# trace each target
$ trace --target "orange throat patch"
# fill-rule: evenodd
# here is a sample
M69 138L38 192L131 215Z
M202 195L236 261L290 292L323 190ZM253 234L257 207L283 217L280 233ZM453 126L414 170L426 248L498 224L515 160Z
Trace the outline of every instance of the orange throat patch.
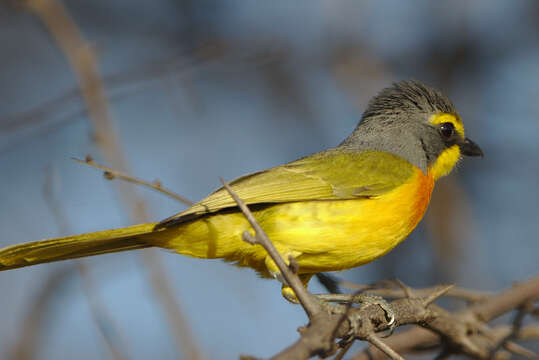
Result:
M435 177L431 174L425 175L422 171L418 171L418 176L414 209L414 213L410 220L411 220L411 225L415 228L424 215L429 204L434 186L435 181Z

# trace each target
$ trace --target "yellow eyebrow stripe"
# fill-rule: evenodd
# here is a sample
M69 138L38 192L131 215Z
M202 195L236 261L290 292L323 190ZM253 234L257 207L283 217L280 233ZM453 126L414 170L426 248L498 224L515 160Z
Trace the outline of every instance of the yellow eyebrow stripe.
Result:
M449 122L453 124L458 133L463 137L461 138L465 138L464 129L462 122L459 116L457 115L446 113L439 113L431 116L429 120L430 123L434 125L440 124L445 122Z

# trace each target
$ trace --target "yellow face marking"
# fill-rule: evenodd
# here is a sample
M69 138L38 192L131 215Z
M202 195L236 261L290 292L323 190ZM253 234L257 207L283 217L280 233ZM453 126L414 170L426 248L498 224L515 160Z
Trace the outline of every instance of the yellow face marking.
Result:
M460 149L458 145L454 145L444 150L436 160L428 169L428 175L432 177L436 180L450 173L460 158Z
M428 169L428 174L436 180L441 177L448 175L452 170L461 157L460 149L458 145L453 145L442 152L435 161ZM465 138L462 121L458 115L446 113L439 113L431 116L429 121L432 125L436 125L447 122L452 123L459 136L463 139Z
M432 117L428 120L431 124L436 125L443 123L448 122L453 124L456 130L463 139L465 137L464 132L464 128L462 122L462 121L458 115L451 114L447 113L439 113L431 116Z

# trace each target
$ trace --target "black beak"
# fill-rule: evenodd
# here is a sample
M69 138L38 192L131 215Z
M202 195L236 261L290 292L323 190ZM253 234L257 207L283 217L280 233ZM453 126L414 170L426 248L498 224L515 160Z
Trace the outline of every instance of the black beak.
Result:
M463 143L462 142L459 146L462 154L466 156L479 156L483 157L484 155L482 151L479 146L472 141L470 139L466 138Z

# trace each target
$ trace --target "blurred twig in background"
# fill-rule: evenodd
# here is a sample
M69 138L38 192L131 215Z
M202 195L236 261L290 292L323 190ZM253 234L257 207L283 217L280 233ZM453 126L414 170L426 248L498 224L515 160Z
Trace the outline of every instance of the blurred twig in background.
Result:
M65 265L50 273L42 286L40 291L23 322L24 325L18 337L19 341L15 344L9 355L10 360L30 360L37 357L39 340L45 328L44 323L50 308L52 299L60 292L60 288L66 281L71 279L75 270L79 271L83 284L83 288L96 324L114 359L119 360L127 359L125 348L119 344L124 344L124 340L112 318L107 312L105 306L96 289L90 274L83 260L76 260L76 266ZM56 178L51 167L47 168L43 191L43 195L57 224L60 234L66 234L70 232L68 223L57 194Z
M434 248L435 261L438 266L443 281L449 281L449 279L459 279L460 266L454 266L468 254L464 251L466 242L471 238L474 231L474 217L467 196L458 180L455 176L450 176L439 183L433 193L429 210L425 218L425 225L430 235Z
M76 260L76 267L81 277L83 289L90 307L90 311L103 339L115 360L123 360L128 359L127 352L125 348L125 340L114 321L106 309L104 302L100 296L88 267L83 260ZM43 191L44 198L57 224L60 235L65 235L71 233L69 225L60 201L58 196L57 185L58 180L54 175L52 168L48 168L46 175Z
M27 110L0 119L0 133L8 133L39 126L46 124L45 131L50 127L56 127L74 121L87 112L87 109L77 110L58 120L57 115L68 105L72 103L77 103L81 98L81 92L79 88L73 88L54 99L46 101ZM203 66L204 62L200 64L199 60L194 60L187 57L176 57L171 59L153 62L115 74L110 75L102 79L108 89L114 89L158 79L169 78L197 66ZM114 94L108 99L117 100L126 96L123 92L118 94ZM50 119L51 115L54 115L55 119ZM214 59L207 59L208 62Z
M97 58L91 46L87 43L60 0L26 0L24 3L30 11L39 17L68 60L76 75L94 128L97 144L110 164L122 171L127 168L126 161L113 128L105 92L99 75ZM183 313L180 309L178 300L174 296L165 271L156 254L149 252L142 252L142 258L149 272L149 282L167 314L167 318L172 328L175 340L178 345L178 351L188 359L198 359L202 358ZM135 223L142 222L149 222L145 203L132 189L120 184L118 188L123 203L130 212L131 221Z
M119 179L127 182L145 186L156 191L157 191L186 205L192 205L193 202L167 188L163 187L159 180L154 180L153 182L149 182L139 178L131 176L119 171L109 167L104 166L95 162L91 156L87 155L85 160L74 158L72 159L79 163L86 164L91 166L102 171L106 179L110 180Z
M67 280L71 278L75 270L75 266L66 266L58 268L50 273L42 285L40 290L27 311L26 315L21 323L23 325L17 337L17 341L10 350L7 356L9 360L31 360L36 358L39 351L39 343L46 328L47 317L53 304L53 299L60 291L61 287Z

